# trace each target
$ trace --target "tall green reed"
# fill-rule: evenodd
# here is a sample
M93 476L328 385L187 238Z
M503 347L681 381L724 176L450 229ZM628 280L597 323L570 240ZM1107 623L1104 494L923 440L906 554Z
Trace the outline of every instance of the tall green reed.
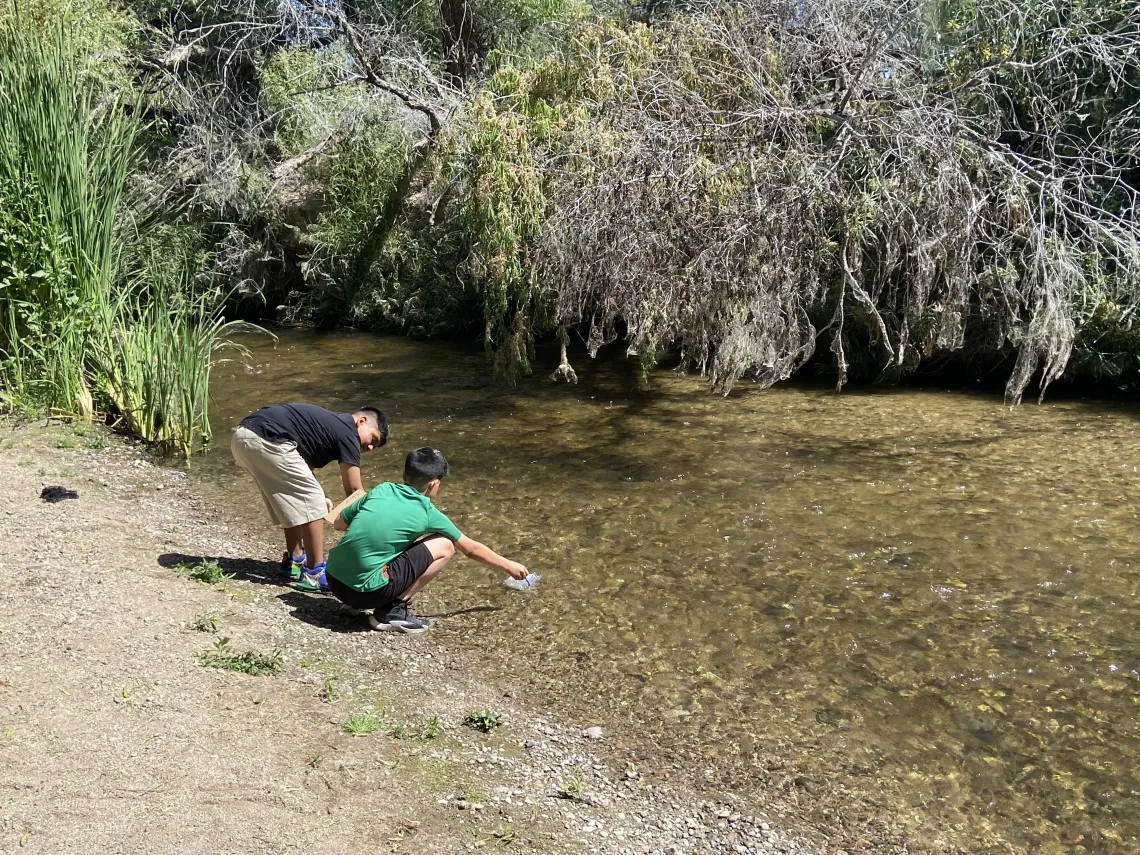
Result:
M197 440L209 441L209 380L213 368L227 351L244 357L245 349L227 339L228 334L240 328L255 329L251 325L225 321L216 310L211 310L209 297L166 289L160 283L151 291L138 287L123 290L114 303L107 306L97 325L99 334L92 339L92 359L99 369L97 395L109 401L129 431L147 440L175 448L189 458Z
M194 296L188 284L181 287L153 268L127 270L123 258L133 236L122 208L126 182L140 159L140 105L83 77L74 45L63 28L30 24L15 15L0 24L0 406L48 407L89 419L97 405L106 407L127 431L190 455L197 438L209 439L208 394L210 372L233 327L211 309L206 295Z
M21 365L20 374L34 386L13 391L37 398L47 405L89 417L93 408L84 369L93 313L112 299L122 246L116 220L126 180L138 156L137 140L140 124L121 95L113 93L96 104L94 87L81 79L78 58L67 34L60 28L26 22L17 14L8 19L0 35L0 178L26 227L10 261L33 262L5 280L4 300L10 303L2 345L6 356Z

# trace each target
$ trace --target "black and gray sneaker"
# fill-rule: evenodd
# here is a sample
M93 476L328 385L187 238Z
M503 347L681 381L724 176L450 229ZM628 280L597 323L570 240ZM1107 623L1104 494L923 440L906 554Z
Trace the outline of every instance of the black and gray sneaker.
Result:
M372 613L368 613L368 622L372 629L378 631L386 631L396 629L390 623L388 617L388 609L377 609Z
M430 627L430 622L413 614L405 602L395 602L382 617L378 618L373 615L370 619L370 624L374 630L394 629L407 634L420 634L426 632Z

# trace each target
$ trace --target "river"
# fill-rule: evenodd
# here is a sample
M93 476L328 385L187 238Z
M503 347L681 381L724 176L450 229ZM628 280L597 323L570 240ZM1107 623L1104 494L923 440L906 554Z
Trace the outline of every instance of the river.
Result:
M425 611L450 613L432 633L438 643L480 652L481 669L585 722L604 722L629 750L689 769L692 777L776 798L825 825L851 800L894 815L936 852L943 837L976 852L1140 852L1140 632L1137 407L1066 401L1008 409L984 394L906 389L862 394L789 386L760 391L743 385L727 399L709 395L700 378L660 370L640 389L636 368L620 361L577 360L578 386L553 385L540 373L512 389L491 383L484 353L467 347L361 334L287 332L276 346L264 337L244 339L253 359L218 366L213 380L215 447L194 469L200 481L250 524L270 530L255 492L229 459L228 432L247 412L270 403L298 399L345 411L370 402L385 411L394 429L391 446L364 457L364 484L400 477L404 452L425 443L442 449L453 467L437 501L464 531L544 576L534 594L510 593L496 573L459 558L424 599ZM342 495L335 465L320 475L334 501Z

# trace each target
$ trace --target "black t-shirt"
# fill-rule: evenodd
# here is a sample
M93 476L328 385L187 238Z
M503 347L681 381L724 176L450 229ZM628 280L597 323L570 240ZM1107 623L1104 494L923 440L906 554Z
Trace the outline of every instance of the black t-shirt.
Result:
M346 413L336 413L310 404L280 404L263 408L246 417L240 424L270 442L295 441L299 453L311 469L319 469L335 459L344 464L359 467L361 462L360 440L356 425L351 415Z

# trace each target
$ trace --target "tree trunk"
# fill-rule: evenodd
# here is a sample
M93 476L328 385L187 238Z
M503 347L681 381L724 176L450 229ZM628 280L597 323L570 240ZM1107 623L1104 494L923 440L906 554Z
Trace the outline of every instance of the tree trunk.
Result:
M460 86L477 70L482 58L482 39L478 28L473 5L466 0L437 0L443 30L442 34L445 59L444 67L452 82Z

